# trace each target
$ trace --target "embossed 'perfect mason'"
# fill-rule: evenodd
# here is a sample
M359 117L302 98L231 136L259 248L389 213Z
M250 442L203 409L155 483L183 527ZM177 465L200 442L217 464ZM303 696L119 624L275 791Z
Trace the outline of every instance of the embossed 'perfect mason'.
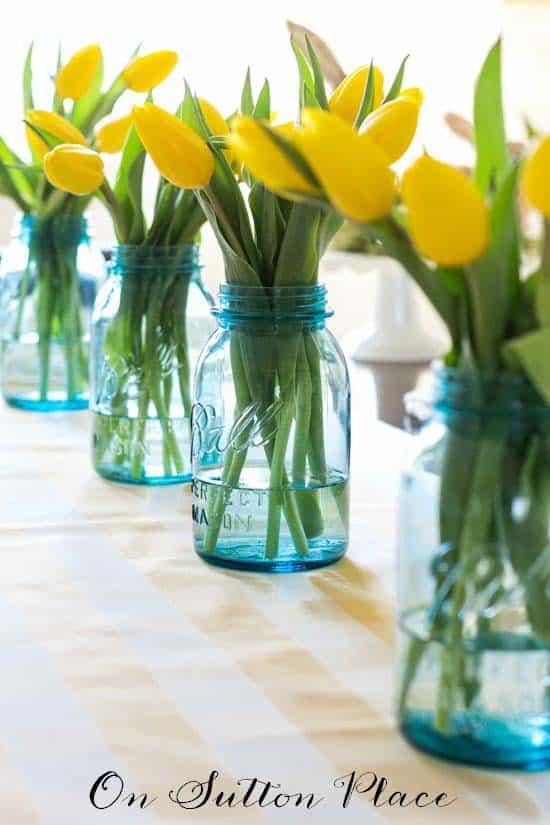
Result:
M0 316L2 393L8 403L21 408L44 412L68 409L80 409L88 406L88 354L90 321L98 283L105 277L105 266L100 252L91 241L86 219L79 215L66 214L47 217L25 215L18 222L13 238L2 256L0 272Z
M348 493L350 433L350 391L346 362L336 340L326 327L326 290L322 285L269 288L226 285L221 286L218 307L213 311L220 325L203 352L196 373L192 421L193 511L195 549L206 561L229 568L273 572L302 570L332 563L345 553L348 542Z
M550 768L550 408L523 376L509 373L490 375L439 367L431 391L411 394L407 399L408 422L414 433L412 462L403 476L399 511L399 619L400 639L398 713L401 730L418 747L451 760L494 767L534 770Z
M93 318L91 365L91 407L93 415L92 451L94 467L100 475L115 481L138 484L161 485L191 481L190 439L191 391L192 374L202 348L215 325L210 313L212 302L201 280L197 244L166 247L122 245L113 249L109 278L98 295Z

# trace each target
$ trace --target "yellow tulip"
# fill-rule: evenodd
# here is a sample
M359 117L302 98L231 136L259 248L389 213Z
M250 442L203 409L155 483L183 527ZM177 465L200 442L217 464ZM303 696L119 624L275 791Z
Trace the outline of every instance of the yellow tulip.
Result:
M384 104L374 111L366 118L361 134L376 144L385 152L389 163L393 163L399 159L409 147L415 135L417 126L420 106L411 96L401 96Z
M108 120L98 129L95 135L95 141L98 151L105 153L116 153L122 150L127 136L132 124L132 113L122 117Z
M86 147L87 143L85 136L74 125L57 113L48 111L35 109L27 111L25 118L29 123L48 132L62 142L82 145ZM27 126L26 131L27 139L33 153L41 159L50 149L46 142L41 139L34 131Z
M396 195L396 180L394 172L390 168L384 152L372 142L357 133L352 126L341 118L319 109L305 109L302 113L302 128L296 131L295 144L312 169L322 185L327 197L338 211L352 221L363 223L382 218L391 210Z
M353 124L358 113L368 81L369 66L363 66L358 68L344 79L335 90L329 100L329 112L338 115L348 122ZM373 69L374 73L374 108L378 107L382 101L384 80L383 75L379 68L375 66Z
M425 257L443 266L459 266L468 264L482 256L489 242L489 210L482 196L473 181L456 168L424 155L412 164L403 176L402 187L402 198L407 208L410 234L417 249Z
M202 113L209 129L213 135L219 136L223 136L229 133L229 127L227 122L213 104L202 98L198 98L198 102Z
M133 121L141 141L161 175L177 187L184 189L201 189L207 185L214 171L214 157L206 142L178 118L152 103L146 103L142 106L135 106L133 110Z
M122 78L125 84L132 90L136 92L148 92L164 81L174 69L178 61L178 56L176 52L168 50L162 50L135 58L122 72Z
M234 118L232 122L232 131L226 140L236 159L247 167L252 176L258 179L274 192L282 194L297 193L315 193L319 191L290 161L264 130L255 118L247 116Z
M525 198L530 205L541 212L545 217L550 218L550 135L546 135L540 142L534 151L526 160L524 164L522 180L522 192Z
M57 94L63 99L67 98L76 101L85 95L91 85L102 56L101 49L98 44L91 44L77 51L60 70L55 80Z
M57 188L75 195L85 195L90 194L99 188L104 180L104 166L101 157L94 151L76 144L60 144L46 154L44 158L44 172L50 183Z

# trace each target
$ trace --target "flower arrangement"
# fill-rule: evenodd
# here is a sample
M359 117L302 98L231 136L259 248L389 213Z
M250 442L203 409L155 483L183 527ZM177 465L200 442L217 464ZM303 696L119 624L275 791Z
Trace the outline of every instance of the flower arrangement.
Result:
M38 351L38 404L45 404L53 393L50 383L52 341L61 342L65 363L66 386L65 401L69 406L84 393L87 384L86 319L82 318L80 291L90 292L79 285L78 249L81 238L84 212L88 204L88 197L77 197L82 191L60 192L49 182L44 166L44 157L55 144L72 144L85 158L89 157L90 147L96 146L102 151L118 151L129 126L128 118L106 121L117 101L126 90L149 91L167 77L178 61L175 52L161 52L133 58L108 87L103 90L103 58L99 45L92 44L78 51L65 63L59 53L57 69L53 78L53 96L50 110L35 108L33 88L32 44L28 51L23 72L23 108L31 159L26 163L0 138L0 192L12 200L24 215L24 224L28 229L28 256L21 273L5 273L5 302L11 299L12 281L16 277L16 311L5 314L3 338L16 344L23 333L25 314L33 319ZM87 169L92 176L100 174L97 160Z
M178 118L157 107L150 98L144 106L135 108L131 116L103 126L96 137L99 148L122 151L114 186L107 181L102 158L96 150L71 143L58 143L44 156L44 174L59 193L99 197L111 215L118 244L113 251L112 271L123 276L116 314L102 339L101 354L92 357L95 466L101 473L115 478L146 484L147 422L153 417L161 428L162 471L155 474L155 484L190 478L186 449L187 434L176 432L174 418L185 420L188 430L191 411L191 369L186 318L191 275L198 270L196 241L205 216L192 191L205 185L214 170L214 156L208 147ZM166 156L176 146L176 155L171 159L178 168L169 181L159 176L153 213L149 220L144 212L142 195L146 149L153 135ZM229 131L225 120L211 103L203 99L196 103L205 122L220 133ZM132 72L133 83L142 88L146 83ZM100 415L104 401L109 403L109 415ZM98 314L105 302L100 294L98 301ZM209 328L208 323L202 333L204 342ZM130 389L133 401L127 406Z
M301 162L297 141L303 130L290 123L272 126L270 88L267 80L255 99L247 72L239 112L231 119L231 132L212 125L189 90L176 116L171 116L148 103L134 111L136 127L144 145L161 174L175 186L193 188L217 238L224 258L227 283L263 289L265 307L269 310L272 289L291 286L311 286L317 283L320 259L343 220L334 210L327 210L317 176L309 164ZM305 338L281 335L268 352L248 345L243 336L233 336L233 374L238 402L237 418L253 404L259 421L274 414L277 436L264 447L269 465L269 503L264 557L277 558L283 514L298 554L307 558L310 540L322 532L323 518L315 485L327 483L326 448L324 442L319 353ZM328 99L317 56L308 40L306 54L292 41L299 69L301 107L305 119L325 115L360 143L359 129L362 125L372 137L375 154L365 153L365 163L373 165L379 184L377 194L385 200L383 209L369 200L378 215L388 208L394 196L395 178L389 166L403 153L414 135L421 99L418 89L401 92L404 62L384 98L382 72L371 63L348 75ZM204 552L214 553L231 490L238 485L246 461L248 432L242 432L240 441L225 452L219 488L208 502ZM203 160L197 141L208 147L214 165L210 175L199 181L189 178L189 167ZM307 487L297 505L289 479L289 471L293 481ZM341 149L325 145L327 155ZM292 453L289 457L291 428L294 433ZM400 137L393 135L398 124ZM243 185L249 196L245 202Z
M406 92L358 124L308 99L298 128L281 136L269 123L236 122L228 142L236 156L249 165L258 180L300 202L319 205L354 222L368 240L399 261L427 296L447 326L453 343L444 366L465 373L479 392L475 413L467 423L459 411L451 420L449 436L423 456L427 467L437 458L443 465L438 498L439 548L434 547L432 570L433 603L427 605L425 625L411 640L404 661L400 691L401 713L423 659L434 643L440 644L439 681L433 726L439 734L449 734L456 710L472 707L482 691L483 679L478 659L467 650L492 629L495 615L506 621L506 606L514 603L524 635L543 648L550 642L550 569L548 563L548 525L550 517L547 432L528 411L529 402L542 410L550 401L550 137L535 136L527 153L510 152L505 133L500 74L500 41L490 50L476 84L474 111L475 165L471 176L425 153L404 172L400 184L388 167L412 135L417 92ZM542 257L533 272L522 274L518 193L543 217ZM501 378L513 374L522 386L523 400L518 400L514 427L496 426L485 410L498 410L503 398L491 395ZM362 104L365 110L377 97L372 82ZM274 178L275 152L284 164L285 174Z

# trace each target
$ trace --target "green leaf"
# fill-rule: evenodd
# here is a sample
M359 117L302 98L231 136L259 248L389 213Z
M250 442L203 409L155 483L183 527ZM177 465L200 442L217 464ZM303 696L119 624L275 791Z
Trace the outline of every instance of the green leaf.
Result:
M52 104L53 111L64 116L64 103L62 98L58 95L55 83L57 75L60 71L62 67L62 46L60 41L58 44L58 49L56 67L56 74L51 78L54 86L54 90Z
M317 278L319 262L319 231L321 212L318 208L294 202L281 244L275 274L274 285L278 286L302 284L306 285L314 283Z
M321 108L319 103L314 93L310 90L306 84L303 84L301 99L302 103L302 107L313 108Z
M324 76L316 53L307 34L305 34L305 41L313 73L315 95L319 105L323 110L328 110L328 102L325 87Z
M271 104L270 89L268 80L266 79L262 87L254 108L253 115L255 118L269 121L271 116Z
M31 42L28 48L24 64L23 75L23 112L24 116L29 109L34 109L34 105L32 83L32 68L33 42Z
M304 89L308 89L309 98L315 101L314 106L319 108L319 104L315 96L315 85L312 73L308 63L302 51L292 35L290 39L292 49L296 58L299 75L300 101L300 109L305 105L312 105L306 103Z
M136 159L142 155L145 156L145 150L134 126L132 125L125 142L122 152L114 189L114 194L124 218L127 233L130 233L134 224L135 215L132 200L130 196L129 187L132 183L130 179L131 170Z
M547 355L550 351L550 326L538 330L508 341L502 346L502 355L507 366L512 370L523 369L532 381L547 403L550 403L550 359Z
M3 161L0 160L0 193L14 201L23 212L30 212L29 206L19 192L17 188L14 184L10 173Z
M508 164L509 159L506 139L502 98L501 73L501 43L499 39L491 49L483 65L476 83L474 101L474 137L476 149L476 160L474 178L477 185L482 193L488 193L493 185L500 182Z
M241 106L240 110L242 115L252 115L254 108L254 102L251 84L250 67L247 70L241 96Z
M372 59L369 68L368 75L360 107L355 120L355 129L359 130L359 129L366 118L373 111L375 95L374 66Z
M385 97L383 102L386 103L396 98L399 94L401 90L403 82L406 64L409 57L407 54L402 61L388 92Z
M28 205L31 209L35 204L36 198L36 171L31 167L29 168L9 147L4 140L0 136L0 158L13 184L21 197Z
M135 157L128 171L127 182L128 197L133 208L133 219L129 236L129 243L138 244L144 240L146 233L146 225L142 207L142 187L143 173L146 155L144 152Z
M277 197L267 190L261 183L257 182L252 186L249 196L249 201L254 221L256 233L256 241L262 256L264 275L273 275L276 263L280 237L284 229L284 220L279 210Z
M210 224L219 244L224 259L226 280L229 283L252 286L261 286L261 280L257 271L251 267L248 261L234 251L232 247L228 242L224 231L220 226L218 215L213 209L210 202L202 191L195 194Z

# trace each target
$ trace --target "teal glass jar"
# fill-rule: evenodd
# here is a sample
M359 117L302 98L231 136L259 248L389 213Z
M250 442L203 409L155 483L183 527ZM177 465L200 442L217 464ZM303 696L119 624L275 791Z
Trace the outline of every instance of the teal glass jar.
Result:
M326 327L326 290L322 285L271 288L222 285L215 313L219 328L206 345L196 371L192 425L194 543L197 553L207 561L223 567L264 572L287 572L310 569L332 563L345 554L348 543L348 492L350 437L350 390L346 362L336 340Z
M214 326L210 311L212 301L202 282L198 244L167 247L120 245L113 250L108 278L98 295L93 315L91 361L92 456L94 468L103 477L123 483L161 485L191 481L190 446L191 383L193 370L199 354Z
M402 481L399 511L399 674L398 715L402 733L415 745L445 759L490 767L536 770L550 768L550 409L525 379L515 374L485 375L438 367L430 390L406 397L407 419L414 434L412 459Z
M7 403L20 408L44 412L68 409L80 409L88 406L88 357L90 320L98 284L105 276L105 265L100 252L91 241L87 220L83 216L58 215L47 218L25 215L18 222L13 236L2 257L0 269L0 316L2 393Z

